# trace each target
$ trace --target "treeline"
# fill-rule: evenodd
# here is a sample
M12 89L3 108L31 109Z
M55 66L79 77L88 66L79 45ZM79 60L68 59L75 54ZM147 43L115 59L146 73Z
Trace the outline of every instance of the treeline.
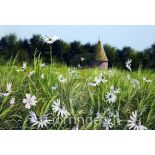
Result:
M50 56L49 45L43 42L40 35L37 34L32 36L30 39L20 39L14 34L8 34L10 35L3 36L0 40L0 62L8 60L11 58L15 58L17 55L17 60L20 62L27 61L31 62L33 59L35 53L37 57L38 56L40 55L43 60L47 63L49 63L51 59L50 60ZM140 67L144 69L155 69L155 44L152 44L150 48L145 49L142 51L137 51L134 49L130 47L123 47L122 49L118 49L108 44L103 45L109 60L109 65L110 67L115 66L115 67L124 68L125 61L128 59L132 59L133 60L132 65L132 69L137 69ZM82 45L80 41L74 41L70 43L68 43L62 40L58 40L52 44L52 54L55 60L61 62L63 62L69 65L69 61L73 58L75 54L90 53L94 53L96 48L97 44L93 44L87 43Z

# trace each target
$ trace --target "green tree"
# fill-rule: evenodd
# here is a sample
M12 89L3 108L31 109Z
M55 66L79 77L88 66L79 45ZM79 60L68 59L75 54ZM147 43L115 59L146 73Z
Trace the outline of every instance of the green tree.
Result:
M118 64L118 57L117 52L117 48L110 46L112 45L106 44L105 43L104 48L108 58L109 62L108 62L110 67L115 66Z
M19 46L18 42L19 44L19 41L16 35L14 34L10 34L8 35L7 35L1 38L0 45L0 50L2 55L7 59L9 59L11 57L15 57L18 51Z

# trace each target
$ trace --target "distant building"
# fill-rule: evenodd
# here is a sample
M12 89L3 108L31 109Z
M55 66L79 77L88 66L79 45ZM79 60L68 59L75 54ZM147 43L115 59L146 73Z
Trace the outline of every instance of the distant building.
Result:
M91 66L93 67L97 67L105 69L109 68L108 67L108 59L105 52L101 41L99 37L99 40L97 46L95 57L95 59L91 61Z
M92 53L77 54L72 57L69 62L70 62L70 65L77 66L79 64L83 67L98 67L102 69L107 69L108 67L108 59L105 52L101 41L99 37L99 40L97 46L96 51L95 51Z

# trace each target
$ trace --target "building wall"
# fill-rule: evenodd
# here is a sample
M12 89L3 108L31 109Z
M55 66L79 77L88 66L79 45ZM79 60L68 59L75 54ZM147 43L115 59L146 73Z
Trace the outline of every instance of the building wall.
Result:
M108 62L98 61L91 61L91 67L98 67L102 69L108 69Z

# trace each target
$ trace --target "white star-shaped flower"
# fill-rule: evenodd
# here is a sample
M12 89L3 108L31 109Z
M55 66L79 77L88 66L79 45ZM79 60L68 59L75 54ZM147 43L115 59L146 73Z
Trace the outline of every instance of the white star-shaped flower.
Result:
M130 70L131 72L131 64L132 60L130 59L129 59L124 63L126 64L126 68Z
M113 103L116 102L117 97L116 96L113 92L109 92L106 94L106 98L109 103Z
M52 44L56 41L59 40L59 37L55 36L44 36L46 37L42 37L43 42L47 43L48 44Z
M70 115L69 112L64 108L66 107L61 107L60 103L60 99L58 99L55 101L54 102L52 106L53 111L56 113L57 113L57 115L62 117L66 117Z
M138 121L138 117L137 119L138 115L136 110L134 113L133 111L131 116L130 114L130 119L128 121L128 125L129 129L138 130L146 130L147 128L145 126L141 125L141 121Z
M36 97L34 96L29 95L31 94L26 94L26 98L24 100L23 98L23 103L25 103L25 108L30 109L32 107L30 106L35 106L37 102L36 99Z

